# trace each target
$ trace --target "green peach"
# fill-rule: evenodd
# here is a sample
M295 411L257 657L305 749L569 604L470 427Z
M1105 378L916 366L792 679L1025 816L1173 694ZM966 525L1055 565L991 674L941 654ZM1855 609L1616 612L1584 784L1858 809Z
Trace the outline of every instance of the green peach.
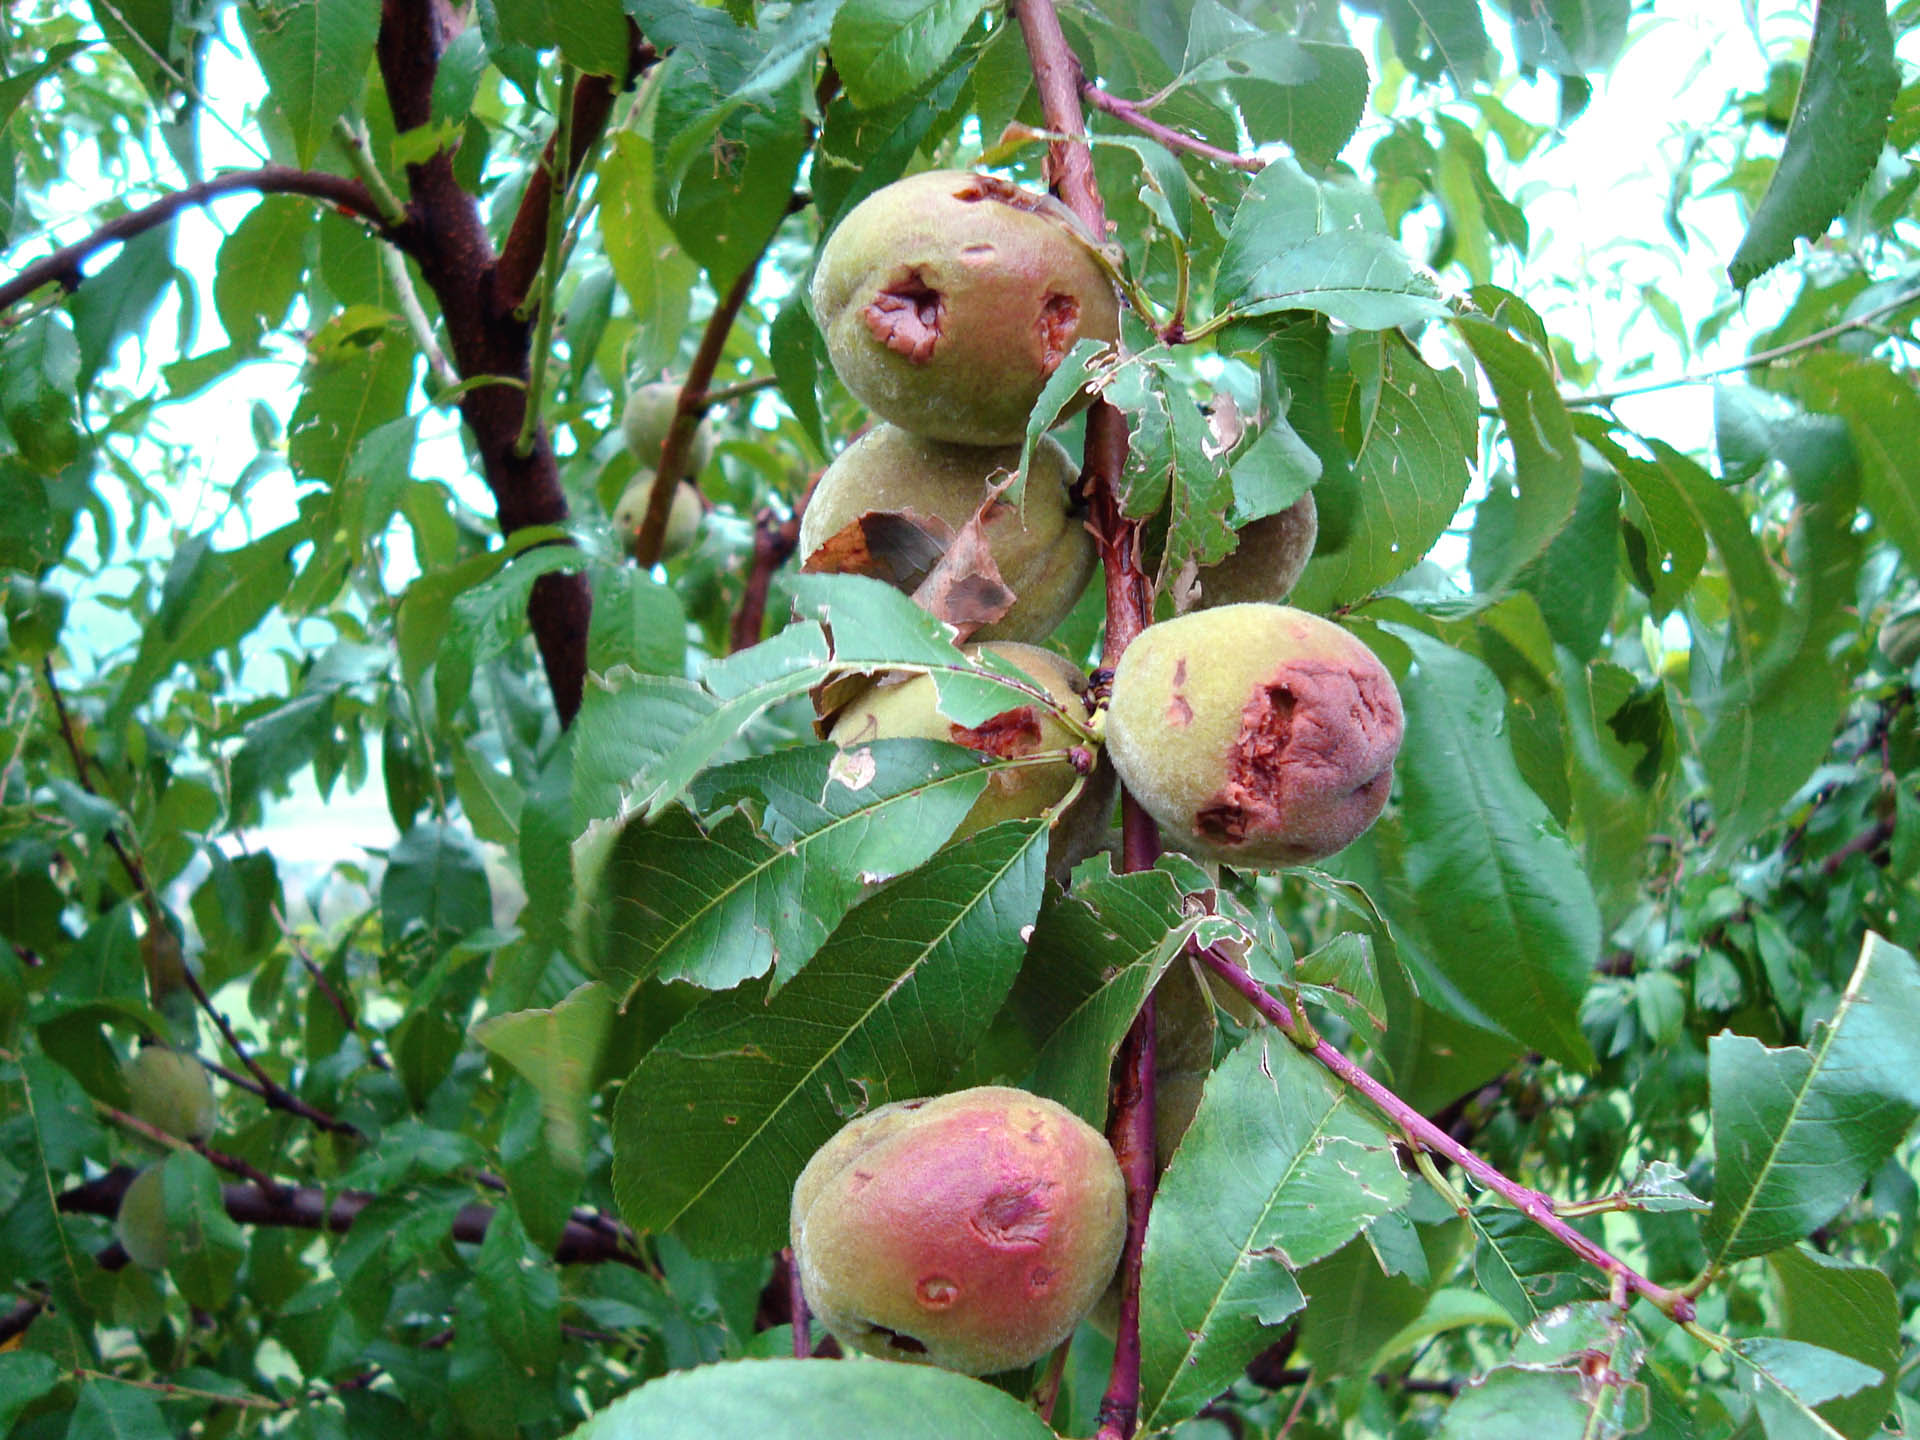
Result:
M217 1104L205 1069L193 1055L160 1046L149 1046L138 1051L121 1069L132 1100L132 1113L138 1118L178 1139L201 1141L213 1134L218 1124Z
M621 425L627 445L636 458L649 472L658 466L666 435L677 413L681 386L672 381L658 381L636 387L631 393L622 414ZM684 478L696 476L705 469L711 458L714 441L712 424L703 418L696 429Z
M169 1251L164 1189L164 1166L164 1162L144 1168L133 1180L123 1195L115 1220L115 1235L131 1261L144 1269L160 1270L165 1268Z
M1405 720L1392 677L1368 647L1338 626L1306 612L1278 605L1242 604L1195 612L1148 628L1127 648L1114 674L1105 738L1121 781L1161 826L1169 841L1198 855L1254 868L1310 863L1344 848L1371 825L1386 803Z
M811 288L813 310L837 373L850 390L877 414L922 435L965 444L1016 444L1046 381L1079 338L1113 341L1119 332L1115 289L1091 252L1094 241L1066 205L994 177L961 171L932 171L894 182L866 197L842 219L822 248Z
M692 544L704 518L704 507L698 488L684 479L676 485L660 547L660 557L665 558L681 553ZM651 469L641 469L624 490L611 518L623 548L630 556L634 553L656 476Z
M1279 603L1291 592L1311 556L1318 532L1316 503L1310 491L1286 509L1254 521L1240 529L1236 549L1215 565L1203 567L1198 572L1201 606L1211 608L1234 603Z
M815 1153L795 1185L791 1218L793 1257L812 1313L850 1349L979 1375L1028 1365L1068 1338L1114 1274L1125 1230L1125 1187L1116 1160L1101 1134L1055 1102L1013 1088L988 1086L883 1107L850 1123Z
M989 486L1018 469L1020 447L963 447L927 439L893 425L878 425L845 449L821 477L803 511L799 540L802 562L810 570L835 570L845 565L827 542L863 515L884 512L937 520L957 533L986 502ZM1067 452L1048 436L1034 449L1023 505L996 502L983 521L982 531L1000 576L1015 597L1005 614L974 631L974 640L1039 640L1054 630L1073 607L1093 574L1096 556L1091 535L1069 505L1069 488L1077 473ZM891 573L880 575L911 590L919 576Z

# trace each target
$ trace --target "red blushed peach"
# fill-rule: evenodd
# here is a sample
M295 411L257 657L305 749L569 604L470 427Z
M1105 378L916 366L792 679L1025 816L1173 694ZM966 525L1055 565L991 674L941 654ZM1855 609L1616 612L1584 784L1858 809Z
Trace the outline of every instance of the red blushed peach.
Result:
M1125 1187L1112 1151L1099 1133L1053 1101L1007 1087L979 1087L932 1099L894 1103L851 1123L817 1152L795 1185L791 1246L813 1314L848 1348L977 1375L1032 1363L1067 1338L1106 1287L1116 1267L1125 1227Z
M1204 610L1149 627L1128 647L1115 671L1105 733L1110 756L1123 784L1163 828L1170 843L1202 856L1254 868L1310 863L1342 849L1372 825L1387 800L1405 719L1392 678L1368 646L1335 624L1297 609L1269 604L1239 604Z

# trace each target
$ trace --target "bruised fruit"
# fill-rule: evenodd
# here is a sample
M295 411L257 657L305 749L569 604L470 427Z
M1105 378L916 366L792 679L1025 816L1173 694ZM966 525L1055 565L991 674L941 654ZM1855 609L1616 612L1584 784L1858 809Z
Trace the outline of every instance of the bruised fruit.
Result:
M844 748L882 739L908 738L938 740L964 745L989 758L1010 758L1056 751L1060 758L1048 763L999 769L954 833L957 839L1000 821L1038 816L1065 798L1080 772L1064 752L1086 742L1053 710L1037 702L1017 703L974 728L955 724L939 711L936 683L926 674L894 673L869 686L835 716L827 738ZM1000 641L982 647L1019 670L1045 691L1057 706L1071 714L1084 714L1085 677L1065 658L1035 646ZM1068 865L1085 856L1060 852L1069 837L1083 838L1092 829L1104 830L1105 815L1112 802L1112 786L1092 778L1056 828L1055 865Z
M812 1313L849 1349L982 1375L1029 1364L1068 1338L1113 1276L1125 1231L1125 1187L1114 1155L1101 1134L1057 1103L1015 1088L979 1087L931 1099L888 1104L849 1124L817 1151L795 1184L790 1243Z
M622 428L628 447L643 467L650 471L658 466L665 438L677 413L681 387L671 381L657 381L634 388L622 414ZM685 477L695 476L705 469L712 453L713 435L711 424L703 418L696 429L688 457Z
M681 552L692 543L704 516L704 508L698 489L684 479L676 484L660 548L660 556L664 558ZM642 469L622 493L613 513L613 523L623 549L630 555L636 555L636 546L654 484L655 474L651 469Z
M1079 517L1070 511L1068 490L1076 471L1064 448L1047 437L1034 450L1022 504L989 501L989 490L1018 469L1020 447L969 447L932 441L892 425L880 425L846 448L822 476L803 512L799 540L804 568L812 572L869 574L905 589L943 620L970 628L976 640L1038 640L1058 626L1084 590L1096 566L1093 540ZM959 541L983 506L989 506L973 534L985 544L998 585L979 560L959 551Z
M1310 491L1288 508L1249 523L1239 531L1236 549L1216 564L1199 569L1200 605L1208 608L1237 603L1278 603L1291 592L1311 556L1318 532L1316 503Z
M1370 826L1386 803L1405 720L1392 677L1368 647L1338 626L1306 612L1278 605L1244 604L1204 610L1148 627L1125 651L1113 677L1105 738L1121 781L1163 828L1170 842L1205 857L1256 868L1307 863L1343 849Z
M143 1169L134 1179L123 1194L115 1222L116 1237L132 1262L146 1269L156 1270L165 1269L168 1256L168 1229L165 1206L164 1167L162 1162Z
M191 1141L205 1140L217 1127L217 1105L205 1070L194 1056L157 1045L140 1050L123 1067L123 1078L131 1096L133 1115L176 1138Z
M908 177L874 192L845 216L823 246L812 285L811 302L835 369L848 388L878 415L919 434L966 444L1018 443L1044 384L1079 339L1115 340L1119 330L1114 287L1092 255L1093 239L1061 202L996 178L962 171L935 171Z

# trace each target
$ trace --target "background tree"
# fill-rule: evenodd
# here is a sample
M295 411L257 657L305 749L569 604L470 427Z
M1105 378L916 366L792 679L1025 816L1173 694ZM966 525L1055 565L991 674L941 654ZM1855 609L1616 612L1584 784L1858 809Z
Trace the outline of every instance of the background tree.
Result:
M1600 84L1634 87L1675 18L1625 0L924 4L920 0L210 3L44 2L11 9L0 89L8 275L0 285L0 565L6 569L0 849L0 1428L19 1435L559 1436L612 1402L593 1434L1021 1434L1862 1436L1914 1422L1920 1008L1914 574L1920 539L1911 35L1920 7L1845 0L1745 18L1773 73L1671 138L1665 215L1619 203L1559 223L1550 165ZM1293 602L1340 620L1394 671L1408 724L1386 817L1322 865L1256 875L1169 855L1130 795L1104 852L1049 878L1042 821L1010 820L944 845L999 762L931 741L884 742L855 786L811 725L847 673L921 669L963 726L1009 704L927 611L870 579L799 573L792 560L809 483L866 417L827 365L806 292L819 242L868 193L929 166L982 167L1054 191L1100 237L1128 304L1119 353L1076 347L1039 401L1028 451L1083 381L1102 398L1063 427L1103 573L1048 645L1097 677L1255 522L1314 494L1320 535ZM1128 1179L1130 1231L1113 1310L1034 1371L992 1378L819 1358L782 1250L792 1180L841 1121L880 1103L990 1081L1026 1084L1106 1129ZM297 825L376 780L393 828L303 867ZM662 563L676 487L629 482L688 472L706 418L698 537ZM623 442L627 391L663 375L678 391L656 453ZM1155 1122L1199 1105L1164 1166ZM1726 275L1709 296L1684 285L1704 252ZM1632 400L1677 392L1665 430Z

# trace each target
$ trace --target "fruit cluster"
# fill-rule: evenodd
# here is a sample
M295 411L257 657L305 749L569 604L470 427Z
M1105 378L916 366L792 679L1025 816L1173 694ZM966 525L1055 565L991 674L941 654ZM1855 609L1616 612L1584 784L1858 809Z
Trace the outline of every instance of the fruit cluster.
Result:
M1056 202L983 176L937 171L888 186L857 205L826 242L812 287L813 306L838 374L885 421L846 449L822 477L804 514L799 541L807 569L870 574L893 583L1049 694L1060 714L1027 705L969 730L947 721L928 675L882 675L821 722L841 747L892 737L951 739L993 756L1073 753L1075 733L1063 720L1088 687L1072 663L1037 645L1070 611L1094 569L1091 538L1071 507L1073 462L1050 437L1034 446L1022 506L1002 503L995 482L1018 467L1028 416L1047 379L1079 335L1112 338L1118 325L1113 293L1075 219ZM850 1123L813 1156L793 1193L793 1257L814 1313L847 1347L979 1373L1030 1363L1067 1337L1109 1284L1124 1231L1124 1188L1112 1153L1098 1133L1054 1103L1018 1090L991 1087L885 1106ZM1372 824L1387 800L1404 720L1394 681L1371 649L1334 623L1282 604L1314 549L1317 519L1312 496L1242 529L1237 551L1196 576L1193 611L1143 630L1115 667L1104 724L1105 757L1054 836L1055 873L1106 832L1115 772L1172 844L1205 858L1258 868L1307 863L1342 849ZM1212 1002L1196 978L1191 996L1167 998L1167 1091L1161 1105L1168 1149L1192 1114L1211 1055ZM959 833L1057 807L1087 767L1061 762L1000 770Z
M636 387L629 396L620 421L626 444L641 466L620 496L612 515L616 535L627 552L635 555L639 535L657 479L656 470L666 436L678 412L680 386L665 379ZM660 548L662 558L678 553L690 545L704 517L705 506L694 480L710 460L714 443L711 423L703 419L697 427L689 452L684 475L673 477L674 491Z

